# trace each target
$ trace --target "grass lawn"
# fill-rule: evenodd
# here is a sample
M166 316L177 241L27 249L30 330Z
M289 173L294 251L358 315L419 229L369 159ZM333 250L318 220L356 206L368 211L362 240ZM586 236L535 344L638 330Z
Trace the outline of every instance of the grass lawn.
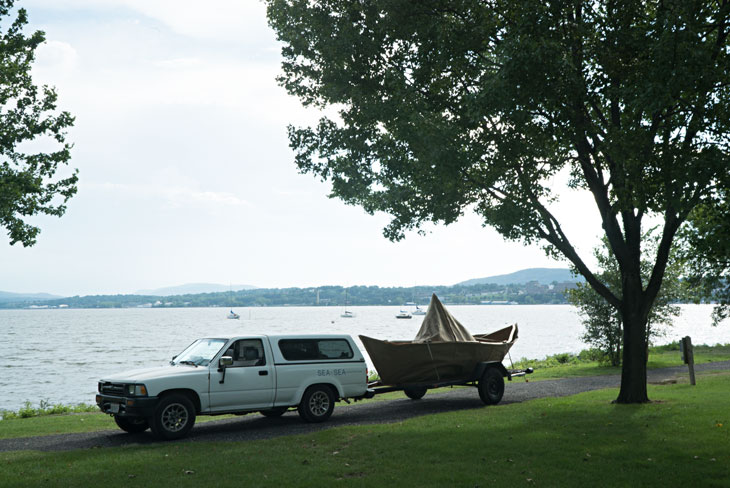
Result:
M582 355L560 354L548 357L544 360L522 360L515 362L514 366L518 368L534 367L536 372L527 377L531 380L553 379L569 377L614 374L621 374L621 368L601 365L596 361L582 359ZM650 347L647 368L653 369L677 366L684 366L678 344L674 343L669 345ZM712 346L694 345L694 356L695 364L730 360L730 344ZM505 364L509 367L509 361L505 359Z
M111 416L98 412L90 412L86 413L79 413L56 415L48 415L26 418L15 418L0 421L0 439L38 436L59 434L88 432L104 430L115 430L119 429ZM201 416L196 418L196 423L200 423L234 417L234 415L223 415L221 416Z
M0 421L0 439L69 433L87 432L118 428L111 416L99 413L82 413L58 415L49 415L26 418L8 419Z
M396 424L338 428L311 434L260 441L228 443L164 443L155 445L45 453L23 451L0 453L0 485L5 486L198 486L203 484L253 486L445 486L482 487L499 485L512 486L729 486L730 463L730 372L702 374L695 388L687 384L648 387L653 403L642 405L612 405L615 389L590 392L570 397L545 399L421 417Z

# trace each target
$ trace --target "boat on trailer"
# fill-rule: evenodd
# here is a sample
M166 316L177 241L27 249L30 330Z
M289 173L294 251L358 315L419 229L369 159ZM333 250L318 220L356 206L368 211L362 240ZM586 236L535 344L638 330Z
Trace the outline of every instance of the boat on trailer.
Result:
M491 333L473 335L449 313L434 293L421 327L414 340L393 341L381 340L361 335L359 337L368 353L380 378L380 384L395 386L426 384L433 385L448 382L461 382L473 380L485 363L499 363L500 369L507 373L501 363L518 337L518 326L514 324Z

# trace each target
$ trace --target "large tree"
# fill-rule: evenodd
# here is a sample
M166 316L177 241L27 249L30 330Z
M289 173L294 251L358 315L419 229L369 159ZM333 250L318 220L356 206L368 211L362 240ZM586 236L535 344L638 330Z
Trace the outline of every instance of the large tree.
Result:
M713 198L716 179L728 171L728 125L730 121L730 62L728 50L730 0L707 1L679 0L650 1L582 0L266 0L269 21L283 44L283 86L306 105L337 110L313 128L289 128L298 167L332 182L332 195L372 212L384 211L393 217L384 234L394 240L427 222L453 223L465 211L474 211L509 239L543 243L549 253L566 258L624 319L621 386L617 402L646 402L646 321L662 282L673 240L694 207ZM550 206L559 195L551 189L552 183L568 172L571 187L590 192L621 277L621 295L612 292L580 257ZM642 224L648 218L661 222L661 235L647 284L641 283Z
M602 354L601 360L613 366L621 365L623 322L621 314L613 307L587 283L578 283L575 288L568 290L567 295L569 302L578 307L585 329L581 339L592 346ZM656 297L647 319L647 342L664 336L666 332L665 326L671 326L673 318L679 315L680 310L676 303L687 298L686 285L681 278L686 275L685 269L686 264L677 251L673 251L670 256L660 290ZM604 238L601 246L593 250L597 264L596 277L617 296L621 297L621 274L616 262L611 256L608 241ZM644 285L649 281L653 266L645 258L641 262L642 281ZM656 242L649 230L644 236L644 241L649 243L649 250Z
M65 212L65 204L76 192L77 173L74 171L62 177L56 175L59 166L67 164L70 159L70 144L66 142L66 130L73 125L73 117L65 111L58 111L56 107L57 95L52 87L45 86L39 87L32 82L31 71L36 49L45 39L43 31L37 31L27 37L23 33L23 27L28 23L26 10L19 8L14 20L5 18L12 14L14 0L0 0L0 100L0 227L7 229L10 245L21 242L25 246L32 246L35 242L40 229L27 221L28 217L40 214L60 216Z

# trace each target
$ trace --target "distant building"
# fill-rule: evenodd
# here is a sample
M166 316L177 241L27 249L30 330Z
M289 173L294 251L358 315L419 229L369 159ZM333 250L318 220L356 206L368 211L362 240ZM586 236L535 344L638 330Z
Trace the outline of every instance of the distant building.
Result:
M537 281L531 281L525 284L525 289L527 293L539 293L543 291L544 289L543 285L542 285Z
M562 293L568 290L577 288L577 283L573 282L562 282L554 284L553 292Z

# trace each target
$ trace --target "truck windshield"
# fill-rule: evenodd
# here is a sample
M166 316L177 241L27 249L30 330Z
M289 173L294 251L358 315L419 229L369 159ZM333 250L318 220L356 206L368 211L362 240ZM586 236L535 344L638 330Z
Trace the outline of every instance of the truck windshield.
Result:
M207 366L214 357L227 342L227 339L199 339L189 346L173 360L173 364L191 364L197 366Z

